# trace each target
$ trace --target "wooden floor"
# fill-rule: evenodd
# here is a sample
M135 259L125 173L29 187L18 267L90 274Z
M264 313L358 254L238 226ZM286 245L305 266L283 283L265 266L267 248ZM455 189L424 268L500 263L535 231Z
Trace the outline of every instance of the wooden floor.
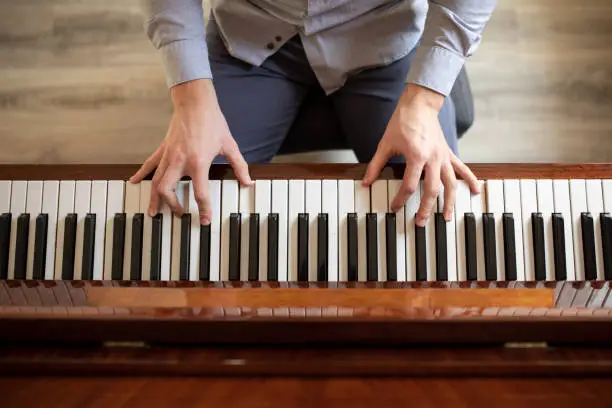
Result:
M78 0L0 0L0 162L73 163L140 163L164 137L171 111L159 59L145 37L139 12L139 0L107 0L103 2L85 2ZM460 144L463 159L472 162L577 161L612 161L612 3L608 0L500 0L477 54L468 64L476 99L477 117L475 126ZM326 155L323 160L340 161L350 160L352 156Z

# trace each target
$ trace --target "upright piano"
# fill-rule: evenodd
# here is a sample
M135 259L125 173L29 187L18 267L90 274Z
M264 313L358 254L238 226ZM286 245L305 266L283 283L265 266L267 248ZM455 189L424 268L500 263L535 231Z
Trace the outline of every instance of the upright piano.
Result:
M612 372L612 164L479 164L470 166L482 184L482 193L473 195L464 181L458 180L452 221L443 218L444 194L439 195L436 211L422 228L414 224L423 185L397 213L389 205L402 184L403 165L388 165L371 187L362 186L365 164L273 164L250 166L254 186L241 186L229 165L211 167L209 193L213 216L210 225L200 225L192 181L186 178L177 185L177 197L186 210L180 217L164 205L154 217L147 214L152 186L151 176L137 185L127 181L138 165L2 165L0 174L0 373L13 392L25 383L31 392L20 401L43 401L50 396L69 398L48 379L82 381L73 391L95 396L103 387L140 378L161 378L152 389L169 391L185 377L201 378L204 385L233 383L238 389L256 377L264 389L275 382L294 391L269 388L271 394L245 399L241 394L186 391L193 398L230 406L226 395L259 407L275 395L287 405L310 406L320 400L308 386L341 377L349 381L330 393L345 401L370 397L362 387L384 387L387 401L419 404L460 402L459 406L479 406L494 397L491 392L506 393L495 406L521 401L520 406L548 406L533 396L532 379L557 407L585 400L593 406L612 406L606 388ZM155 391L143 406L156 406L163 398ZM421 390L434 384L438 391L431 395ZM85 378L104 378L107 383L86 382Z

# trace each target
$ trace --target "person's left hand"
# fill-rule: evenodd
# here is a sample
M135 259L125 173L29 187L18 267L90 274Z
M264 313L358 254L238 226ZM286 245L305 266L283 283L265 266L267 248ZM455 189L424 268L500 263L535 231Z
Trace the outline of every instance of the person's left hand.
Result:
M444 216L446 220L452 219L454 207L457 180L455 172L468 183L473 194L479 193L479 182L470 169L456 157L448 145L442 131L438 116L444 102L444 96L421 86L409 84L401 98L372 159L367 169L363 182L365 186L372 185L391 156L404 156L406 164L401 187L391 203L391 211L396 212L404 206L409 197L417 191L422 174L425 170L424 191L415 221L417 226L424 226L427 220L435 210L442 183L444 187Z

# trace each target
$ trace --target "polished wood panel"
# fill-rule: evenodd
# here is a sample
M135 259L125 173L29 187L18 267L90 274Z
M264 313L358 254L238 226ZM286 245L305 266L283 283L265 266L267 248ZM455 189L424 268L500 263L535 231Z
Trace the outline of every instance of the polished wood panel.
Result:
M612 163L541 164L537 163L470 164L473 173L480 179L514 179L518 178L557 179L594 178L601 179L612 178ZM126 165L104 164L100 165L88 164L76 165L0 165L0 180L55 180L60 179L76 180L81 179L128 180L140 167L136 164ZM252 179L348 179L359 180L364 177L367 165L342 163L330 164L287 164L276 163L272 164L259 164L248 166ZM236 179L235 173L229 165L216 164L210 168L210 179ZM389 164L380 172L379 179L402 179L405 166L401 164ZM153 178L151 173L146 179Z
M219 377L211 378L164 378L138 377L128 378L104 377L84 378L80 376L57 378L43 376L39 378L7 378L0 382L0 390L4 408L47 408L51 400L57 408L156 408L179 406L183 408L210 407L245 407L254 408L287 407L304 408L319 407L358 408L375 406L432 408L436 407L487 408L493 406L501 408L609 408L612 404L612 394L606 392L612 384L611 378L561 378L549 379L515 378L509 379L487 378L471 378L461 379L437 378L383 379L375 377L358 378L314 379L294 377L284 378L265 378L255 377L240 379Z

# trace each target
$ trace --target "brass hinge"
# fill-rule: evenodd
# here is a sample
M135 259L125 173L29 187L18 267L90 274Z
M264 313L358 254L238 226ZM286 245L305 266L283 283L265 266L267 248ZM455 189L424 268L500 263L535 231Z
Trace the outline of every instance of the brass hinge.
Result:
M545 342L508 342L504 344L504 348L524 349L543 348L548 348L548 344Z
M126 341L123 342L119 341L108 341L103 343L104 348L105 347L112 348L145 348L149 346L144 342L137 342L139 341L134 342Z

